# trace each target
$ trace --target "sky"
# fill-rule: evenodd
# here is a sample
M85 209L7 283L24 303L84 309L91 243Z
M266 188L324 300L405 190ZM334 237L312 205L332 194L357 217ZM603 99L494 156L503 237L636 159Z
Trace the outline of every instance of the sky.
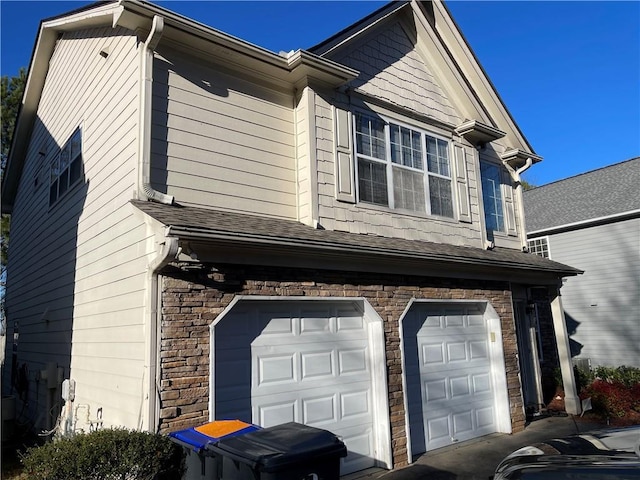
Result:
M533 185L541 185L640 156L640 1L452 1L446 3L456 22L512 115L532 147L544 160L525 173L524 178ZM222 1L156 1L164 7L222 31L275 52L309 48L374 11L386 3L377 1ZM90 2L66 1L22 1L0 0L0 74L12 76L29 64L40 20L84 6Z

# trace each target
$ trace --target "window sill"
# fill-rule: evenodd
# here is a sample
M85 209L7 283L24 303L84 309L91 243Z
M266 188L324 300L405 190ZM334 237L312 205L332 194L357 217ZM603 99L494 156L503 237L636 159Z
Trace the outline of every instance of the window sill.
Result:
M434 215L401 209L393 209L388 207L362 202L358 202L353 205L360 210L369 210L377 212L382 212L396 216L413 218L419 220L435 220L455 224L461 223L457 219L453 218Z

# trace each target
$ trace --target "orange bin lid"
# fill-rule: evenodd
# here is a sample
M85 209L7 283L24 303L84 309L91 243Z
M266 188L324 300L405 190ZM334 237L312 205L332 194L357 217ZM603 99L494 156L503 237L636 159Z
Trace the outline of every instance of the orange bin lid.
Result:
M205 435L216 438L220 438L234 433L245 428L252 426L251 424L238 420L218 420L193 428L198 432Z

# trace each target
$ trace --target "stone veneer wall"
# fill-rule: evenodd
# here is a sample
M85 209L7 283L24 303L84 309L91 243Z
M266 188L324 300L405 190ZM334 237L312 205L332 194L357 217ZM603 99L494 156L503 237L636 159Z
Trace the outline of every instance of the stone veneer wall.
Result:
M197 269L172 266L164 272L162 288L161 357L161 391L160 432L167 432L198 425L209 421L208 412L210 325L236 295L331 297L365 297L384 321L393 459L394 468L407 465L404 401L403 397L399 329L398 320L411 298L429 299L489 300L501 319L513 432L523 430L525 422L520 383L518 374L517 349L511 294L507 282L499 282L335 271L325 270L227 265Z

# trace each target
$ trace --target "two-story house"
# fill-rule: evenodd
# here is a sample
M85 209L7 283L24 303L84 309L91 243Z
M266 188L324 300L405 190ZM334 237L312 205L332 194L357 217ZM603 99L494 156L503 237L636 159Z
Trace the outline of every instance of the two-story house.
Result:
M530 250L546 258L576 266L585 271L584 275L567 279L562 289L567 329L570 335L571 354L575 363L585 368L600 366L640 366L640 239L640 197L637 192L640 181L640 157L631 159L534 188L524 193L529 246Z
M349 453L341 466L343 474L376 465L391 468L409 464L417 454L494 432L513 432L525 428L525 400L540 383L536 339L528 334L530 292L542 289L551 301L545 305L555 325L551 340L563 371L568 412L579 411L559 290L561 278L578 274L577 269L524 252L526 245L520 174L539 160L505 106L441 1L394 1L312 49L276 54L147 2L124 0L90 6L41 23L2 192L3 211L13 214L7 290L8 368L5 384L39 429L55 426L55 413L62 410L60 429L75 430L117 425L166 432L218 419L237 418L267 427L292 420L333 431L345 440ZM61 409L61 382L68 379L72 390Z

